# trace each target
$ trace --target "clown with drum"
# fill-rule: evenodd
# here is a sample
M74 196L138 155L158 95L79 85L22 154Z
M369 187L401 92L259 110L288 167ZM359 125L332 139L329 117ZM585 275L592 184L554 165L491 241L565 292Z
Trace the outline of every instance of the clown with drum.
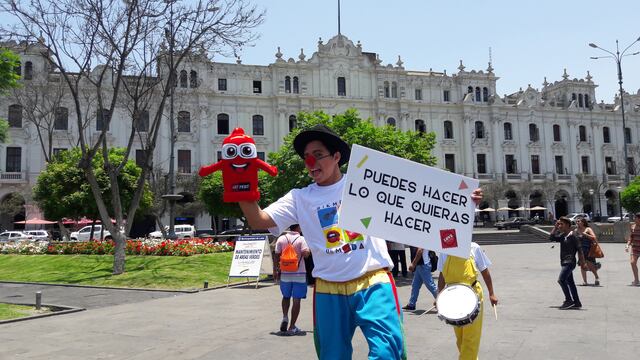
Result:
M478 244L471 242L470 257L466 259L441 253L439 257L438 266L439 275L438 284L438 298L436 302L441 319L454 326L460 360L476 360L478 356L482 329L483 311L483 289L477 278L478 273L481 273L489 293L489 298L492 305L497 305L498 300L494 293L491 276L489 271L490 261ZM459 314L460 310L466 314Z

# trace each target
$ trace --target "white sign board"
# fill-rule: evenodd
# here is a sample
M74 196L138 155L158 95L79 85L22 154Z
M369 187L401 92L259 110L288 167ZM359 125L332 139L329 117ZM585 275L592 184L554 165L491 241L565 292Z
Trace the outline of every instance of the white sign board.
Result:
M263 257L266 249L268 249L268 245L267 236L241 236L236 239L234 252L231 265L229 272L229 277L258 277L261 273L261 266Z
M465 258L469 257L473 226L475 205L469 195L480 185L477 180L393 156L355 144L352 148L340 212L338 226L347 230Z

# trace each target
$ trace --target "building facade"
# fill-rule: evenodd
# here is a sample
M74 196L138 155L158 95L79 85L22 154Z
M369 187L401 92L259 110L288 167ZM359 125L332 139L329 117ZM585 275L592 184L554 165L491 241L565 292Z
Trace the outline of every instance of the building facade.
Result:
M380 126L388 124L403 130L434 132L438 141L434 151L439 167L480 179L482 184L501 183L513 189L482 206L517 207L543 206L556 215L577 212L611 215L619 212L618 193L624 184L625 170L634 176L640 158L639 95L625 95L626 125L624 130L618 97L615 104L598 103L595 96L596 85L588 73L584 79L570 78L566 70L560 80L550 83L545 79L540 90L529 85L523 90L502 97L495 93L497 78L490 62L486 70L467 70L461 60L456 73L406 70L400 57L395 64L383 65L376 53L364 52L359 41L356 45L344 35L338 35L325 42L319 39L316 50L308 59L302 48L296 59L284 57L279 48L273 63L266 65L212 62L203 57L192 57L180 70L176 92L175 111L177 122L176 156L178 177L194 174L201 165L217 162L222 141L234 127L242 127L255 139L260 158L283 145L283 138L295 126L297 112L320 110L333 114L354 108ZM9 94L0 99L1 116L9 120L11 142L0 145L0 201L15 193L20 194L27 204L32 203L30 191L46 163L35 126L27 120L24 108ZM50 69L38 47L20 47L22 84L26 87L38 85L47 88L57 86L56 73ZM51 145L55 152L70 148L76 141L77 127L70 98L63 97L55 111L55 127ZM125 146L132 118L124 109L115 109L108 137L113 145ZM170 148L169 125L165 120L154 155L154 165L168 170ZM98 136L101 126L100 109L93 109L97 116L84 128L88 137ZM188 214L187 219L199 228L211 227L210 214ZM627 159L622 155L627 142ZM552 184L554 191L542 191Z

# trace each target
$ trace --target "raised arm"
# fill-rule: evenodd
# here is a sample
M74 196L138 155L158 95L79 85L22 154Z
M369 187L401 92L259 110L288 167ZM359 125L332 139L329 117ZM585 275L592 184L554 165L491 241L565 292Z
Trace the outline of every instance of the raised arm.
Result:
M268 229L277 225L270 216L264 211L260 207L257 202L250 202L242 201L238 203L240 207L251 228L256 229Z

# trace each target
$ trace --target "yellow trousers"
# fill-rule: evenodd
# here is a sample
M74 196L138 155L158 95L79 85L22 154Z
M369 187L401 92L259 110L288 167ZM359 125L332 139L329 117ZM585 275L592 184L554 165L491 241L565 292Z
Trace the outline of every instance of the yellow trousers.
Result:
M482 330L483 314L483 304L481 301L480 307L480 311L477 317L472 323L462 327L454 326L454 330L456 337L456 342L459 353L459 360L477 360L479 351Z

